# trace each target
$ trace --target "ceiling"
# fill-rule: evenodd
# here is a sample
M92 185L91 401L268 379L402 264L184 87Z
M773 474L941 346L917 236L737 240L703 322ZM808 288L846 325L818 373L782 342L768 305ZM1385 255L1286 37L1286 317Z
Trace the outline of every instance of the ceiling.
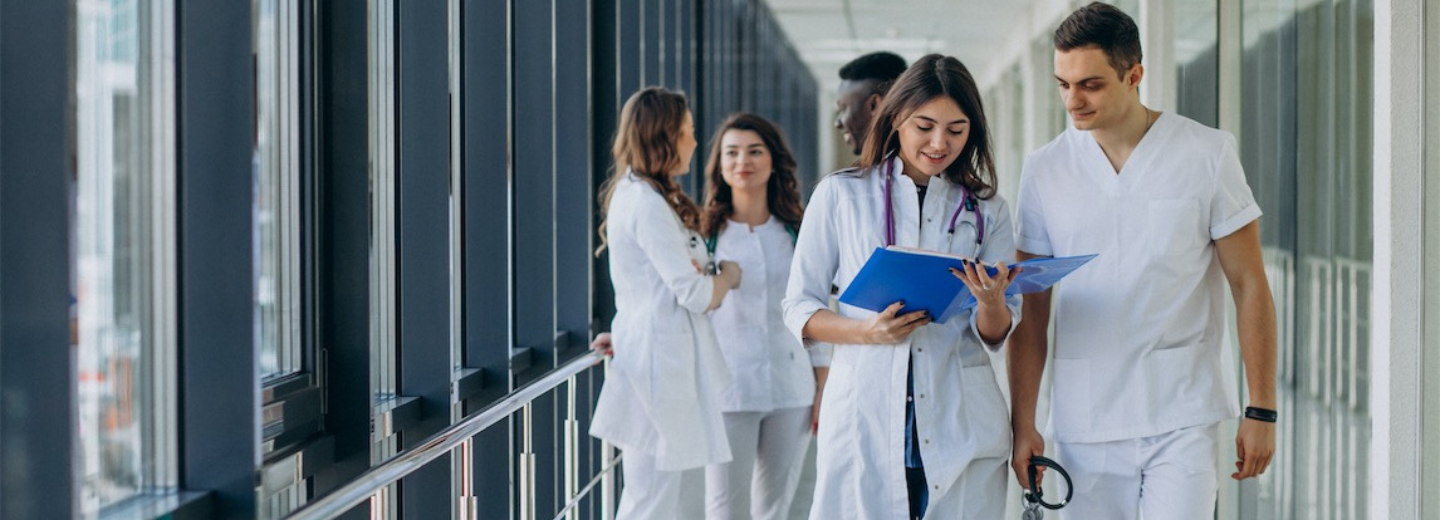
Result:
M839 82L838 71L845 63L864 53L880 50L894 51L911 62L928 53L941 53L957 57L973 70L985 68L979 62L987 58L1003 59L997 48L1010 40L1011 33L1025 26L1033 0L766 0L804 61L808 63L823 89L833 91Z

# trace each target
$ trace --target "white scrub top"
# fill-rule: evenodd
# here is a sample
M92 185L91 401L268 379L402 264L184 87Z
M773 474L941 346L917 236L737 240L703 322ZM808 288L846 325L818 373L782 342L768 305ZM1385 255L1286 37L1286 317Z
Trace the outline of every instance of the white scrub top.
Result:
M810 518L896 519L908 517L908 495L904 465L907 365L913 359L916 436L930 486L928 518L964 518L964 511L945 510L966 501L945 498L970 462L989 458L1002 465L1012 452L1008 410L993 374L986 348L999 349L999 345L983 345L970 310L943 324L930 324L918 329L904 343L889 345L835 344L819 422L816 489ZM883 178L881 168L844 170L822 179L812 196L800 234L784 306L786 326L798 337L812 314L827 307L832 282L842 294L875 249L885 245ZM939 177L930 181L922 215L914 183L900 171L904 168L896 158L893 191L896 244L977 257L987 262L1012 261L1014 253L1010 211L999 195L976 206L985 220L985 241L978 251L975 241L974 212L962 212L953 238L947 233L950 216L963 198L961 187ZM876 313L841 303L838 314L853 319L871 319ZM1007 496L994 496L998 504L964 504L967 511L1003 510ZM1020 318L1020 296L1007 299L1013 326ZM1005 478L1005 472L993 472L995 478Z
M733 376L732 383L722 392L721 407L726 412L764 412L812 405L815 392L815 382L812 367L812 355L807 354L801 342L785 327L781 309L794 251L794 241L784 223L772 216L766 223L752 228L745 223L726 222L716 241L715 254L717 262L727 260L736 262L742 268L743 280L740 287L727 293L720 307L709 313L722 352Z
M1213 244L1261 216L1244 176L1232 135L1170 113L1162 113L1117 174L1089 132L1070 129L1027 157L1022 174L1018 206L1017 248L1035 255L1069 256L1095 253L1099 256L1064 279L1053 298L1055 324L1051 432L1060 442L1085 443L1140 438L1232 418L1239 415L1237 388L1225 319L1225 279Z
M713 280L698 271L692 261L704 264L708 255L698 235L686 229L662 196L651 186L629 173L619 182L609 206L607 233L609 264L617 311L612 324L613 357L595 410L590 434L628 450L635 450L654 456L659 471L678 471L731 460L719 400L720 390L729 383L729 372L720 353L708 318L703 314L713 295Z

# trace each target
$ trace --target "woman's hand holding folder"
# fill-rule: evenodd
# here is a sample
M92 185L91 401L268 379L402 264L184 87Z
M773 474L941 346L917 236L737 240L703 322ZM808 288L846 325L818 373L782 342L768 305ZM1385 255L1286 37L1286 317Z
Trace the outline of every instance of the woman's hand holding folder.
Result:
M864 322L865 326L863 333L864 343L877 344L894 344L903 342L918 328L930 323L931 319L927 311L921 310L896 316L898 312L904 308L904 302L896 302L869 320Z
M993 266L985 266L982 262L974 260L965 260L962 269L949 268L951 274L962 281L975 297L979 306L986 307L1005 306L1006 292L1010 284L1023 269L1022 267L1008 268L1004 262L999 262ZM989 272L992 268L996 271L993 275Z

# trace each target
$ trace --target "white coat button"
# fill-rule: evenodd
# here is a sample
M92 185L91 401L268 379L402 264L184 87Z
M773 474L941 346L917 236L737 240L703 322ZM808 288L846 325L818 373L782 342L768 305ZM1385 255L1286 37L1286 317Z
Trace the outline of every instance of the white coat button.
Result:
M917 352L923 352L923 347L919 347L918 349L917 347Z
M925 394L921 393L919 397L922 399L926 398L925 397Z
M928 445L930 442L930 440L925 438L924 443Z

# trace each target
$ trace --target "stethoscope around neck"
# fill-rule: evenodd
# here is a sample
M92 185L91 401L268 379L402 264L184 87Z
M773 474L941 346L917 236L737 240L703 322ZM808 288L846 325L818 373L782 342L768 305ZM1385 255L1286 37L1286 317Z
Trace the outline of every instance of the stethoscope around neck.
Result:
M955 231L959 217L963 211L970 210L974 215L974 226L976 230L975 250L977 254L983 243L985 228L984 220L979 212L978 199L965 186L960 185L963 196L953 213L947 229L949 240L953 241ZM886 246L896 245L895 235L894 203L892 196L892 187L894 180L894 156L887 159L884 171L883 188L885 220Z

